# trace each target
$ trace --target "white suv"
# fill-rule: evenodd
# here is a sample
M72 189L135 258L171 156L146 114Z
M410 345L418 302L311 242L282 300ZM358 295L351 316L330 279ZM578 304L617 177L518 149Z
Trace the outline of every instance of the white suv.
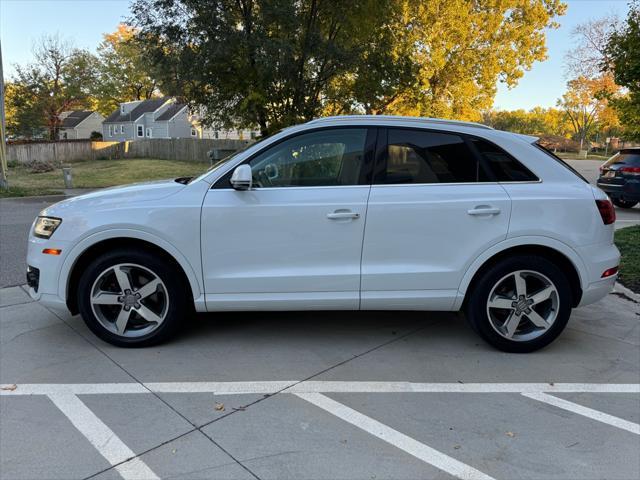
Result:
M88 327L101 338L118 346L144 346L170 338L194 308L197 312L285 310L383 310L464 311L472 327L487 341L501 350L516 352L533 351L551 342L566 326L572 308L597 301L612 290L620 255L613 243L614 209L604 193L593 187L556 157L535 144L536 138L494 130L477 124L430 119L375 116L326 117L284 130L222 161L201 176L108 189L63 201L40 212L29 239L28 280L34 299L81 314Z

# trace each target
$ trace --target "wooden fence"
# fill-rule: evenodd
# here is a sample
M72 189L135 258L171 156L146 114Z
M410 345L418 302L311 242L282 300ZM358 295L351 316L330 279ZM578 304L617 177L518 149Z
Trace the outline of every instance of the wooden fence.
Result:
M7 159L9 163L28 164L35 162L51 162L59 164L80 160L142 158L153 158L173 160L204 162L209 162L208 151L216 150L216 157L221 158L233 152L246 147L253 140L201 139L179 138L181 139L147 139L123 142L99 142L87 141L30 143L26 144L7 145Z

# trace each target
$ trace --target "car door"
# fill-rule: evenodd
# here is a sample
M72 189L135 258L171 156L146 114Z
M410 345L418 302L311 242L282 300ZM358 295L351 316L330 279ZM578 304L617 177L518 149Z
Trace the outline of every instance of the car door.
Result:
M462 278L467 268L476 256L492 245L506 238L509 221L511 202L503 187L489 178L477 149L462 135L448 132L403 128L390 128L380 135L387 138L378 151L373 183L368 204L366 230L363 246L361 308L366 309L421 309L444 310L452 308Z
M295 134L267 147L247 160L252 169L253 189L246 191L233 190L229 182L231 171L219 180L205 197L202 213L202 259L207 308L211 310L256 309L357 309L359 305L360 266L367 200L369 194L375 144L376 129L363 128L324 128Z

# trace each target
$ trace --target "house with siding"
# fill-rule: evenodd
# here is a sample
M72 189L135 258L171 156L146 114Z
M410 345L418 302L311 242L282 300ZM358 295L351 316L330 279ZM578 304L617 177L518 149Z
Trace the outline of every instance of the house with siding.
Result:
M103 140L108 141L129 141L150 138L197 138L197 132L193 127L188 110L188 106L173 99L161 98L121 103L118 109L106 118L102 125Z
M104 117L96 111L78 110L76 111L70 111L62 112L59 117L61 123L58 132L58 139L65 140L90 139L92 132L102 132L102 124Z
M255 139L259 134L259 130L243 129L225 129L217 127L204 127L201 123L201 114L191 112L188 105L171 98L160 98L147 100L121 103L118 110L114 112L105 119L102 128L104 141L129 141L150 138L183 138L228 139Z

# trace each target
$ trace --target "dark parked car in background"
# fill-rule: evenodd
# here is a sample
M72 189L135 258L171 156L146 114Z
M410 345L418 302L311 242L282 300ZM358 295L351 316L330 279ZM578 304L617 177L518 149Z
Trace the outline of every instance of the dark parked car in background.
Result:
M615 205L624 208L631 208L640 202L640 148L629 148L622 149L600 167L600 174L597 184L612 200Z

